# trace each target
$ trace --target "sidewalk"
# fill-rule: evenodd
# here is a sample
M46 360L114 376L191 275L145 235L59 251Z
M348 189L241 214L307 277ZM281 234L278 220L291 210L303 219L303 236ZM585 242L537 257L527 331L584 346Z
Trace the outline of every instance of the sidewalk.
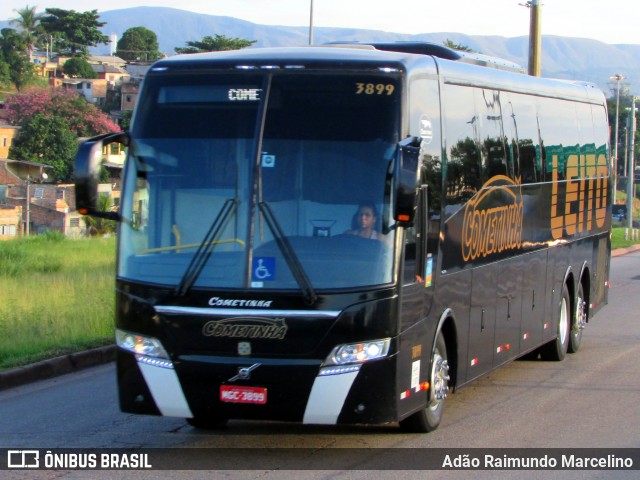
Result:
M617 249L613 251L612 250L611 256L614 257L635 252L640 250L640 245L636 245L626 248Z
M14 387L46 379L73 372L82 369L114 361L116 349L115 345L112 345L72 354L43 361L37 363L0 372L0 391ZM640 250L640 245L612 251L612 257L615 257L635 252Z

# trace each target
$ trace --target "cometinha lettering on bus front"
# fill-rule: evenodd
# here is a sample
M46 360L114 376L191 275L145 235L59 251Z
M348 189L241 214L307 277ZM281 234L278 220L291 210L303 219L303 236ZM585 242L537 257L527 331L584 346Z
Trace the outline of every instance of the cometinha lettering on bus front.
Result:
M213 320L206 323L203 327L202 332L204 336L216 337L239 338L264 339L284 340L288 329L284 318L275 319L255 317L238 317L220 320Z

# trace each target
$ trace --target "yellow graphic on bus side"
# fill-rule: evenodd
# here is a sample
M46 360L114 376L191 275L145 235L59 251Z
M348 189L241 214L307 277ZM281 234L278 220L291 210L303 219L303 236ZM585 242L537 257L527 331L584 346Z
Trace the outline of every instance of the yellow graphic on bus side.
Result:
M606 214L608 203L608 178L609 174L607 160L605 154L593 154L581 155L573 154L566 157L566 188L564 202L560 204L558 166L558 155L552 155L552 178L551 221L551 233L554 240L579 233L592 230L596 227L601 229L605 224Z
M566 156L566 176L564 181L559 178L559 156L555 154L551 156L551 176L550 233L553 241L605 227L607 209L609 201L608 194L609 169L606 156L602 154L570 155ZM521 190L521 182L502 175L491 177L483 186L480 194L470 200L465 206L462 230L462 258L466 262L510 250L522 249L523 238L524 202ZM559 187L565 183L563 196ZM502 199L496 202L496 195L501 195ZM487 200L490 195L493 201Z
M520 186L520 182L515 182L507 176L499 175L493 177L483 186L481 194L469 201L465 207L462 231L462 255L465 262L508 250L521 248L522 243L522 236L524 209L524 204L520 190L511 188L515 186ZM482 202L490 195L494 195L499 192L507 199L507 203L493 208L483 208Z

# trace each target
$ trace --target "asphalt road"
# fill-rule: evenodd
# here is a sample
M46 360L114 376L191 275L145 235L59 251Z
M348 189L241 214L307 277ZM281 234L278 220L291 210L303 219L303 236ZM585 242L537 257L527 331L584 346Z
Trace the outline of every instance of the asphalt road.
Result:
M43 381L0 391L0 448L153 448L172 447L207 448L269 448L306 447L310 458L330 448L405 448L420 449L443 448L640 448L640 272L640 251L612 259L609 305L592 319L584 333L580 351L561 362L516 361L492 373L449 397L443 422L438 430L430 434L402 434L393 426L371 427L311 427L294 424L232 421L225 430L208 432L194 429L181 419L135 416L118 412L114 368L112 363ZM360 458L345 462L338 471L295 471L300 465L290 450L282 450L275 462L273 457L266 463L257 462L254 470L217 472L221 478L363 478L374 474L349 470L366 468L369 460ZM160 472L143 473L61 471L52 476L37 472L3 472L3 478L156 478ZM491 471L463 472L437 472L436 478L537 478L537 472L523 471L499 472ZM590 470L579 472L545 472L544 478L638 478L638 472L619 472ZM166 478L213 478L208 472L161 472ZM433 477L427 471L404 472L403 477L418 478ZM394 471L375 472L376 478L398 478ZM395 468L415 469L410 461ZM417 456L428 450L415 450ZM247 454L229 450L246 458Z

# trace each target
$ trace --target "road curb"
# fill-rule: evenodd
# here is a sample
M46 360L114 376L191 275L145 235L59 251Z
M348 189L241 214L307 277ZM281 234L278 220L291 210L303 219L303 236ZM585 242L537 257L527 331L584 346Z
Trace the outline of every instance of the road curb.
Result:
M625 248L615 249L617 250L612 251L611 256L615 257L635 252L640 250L640 245L635 245Z
M0 391L7 389L73 372L90 367L111 362L115 359L115 355L116 349L115 345L111 345L86 351L63 356L4 371L0 371ZM612 251L612 257L615 257L635 252L640 250L640 245L636 245L627 248L623 248Z
M0 391L7 389L73 372L90 367L111 362L115 359L115 353L116 349L115 345L111 345L57 357L32 364L3 371L0 371Z

